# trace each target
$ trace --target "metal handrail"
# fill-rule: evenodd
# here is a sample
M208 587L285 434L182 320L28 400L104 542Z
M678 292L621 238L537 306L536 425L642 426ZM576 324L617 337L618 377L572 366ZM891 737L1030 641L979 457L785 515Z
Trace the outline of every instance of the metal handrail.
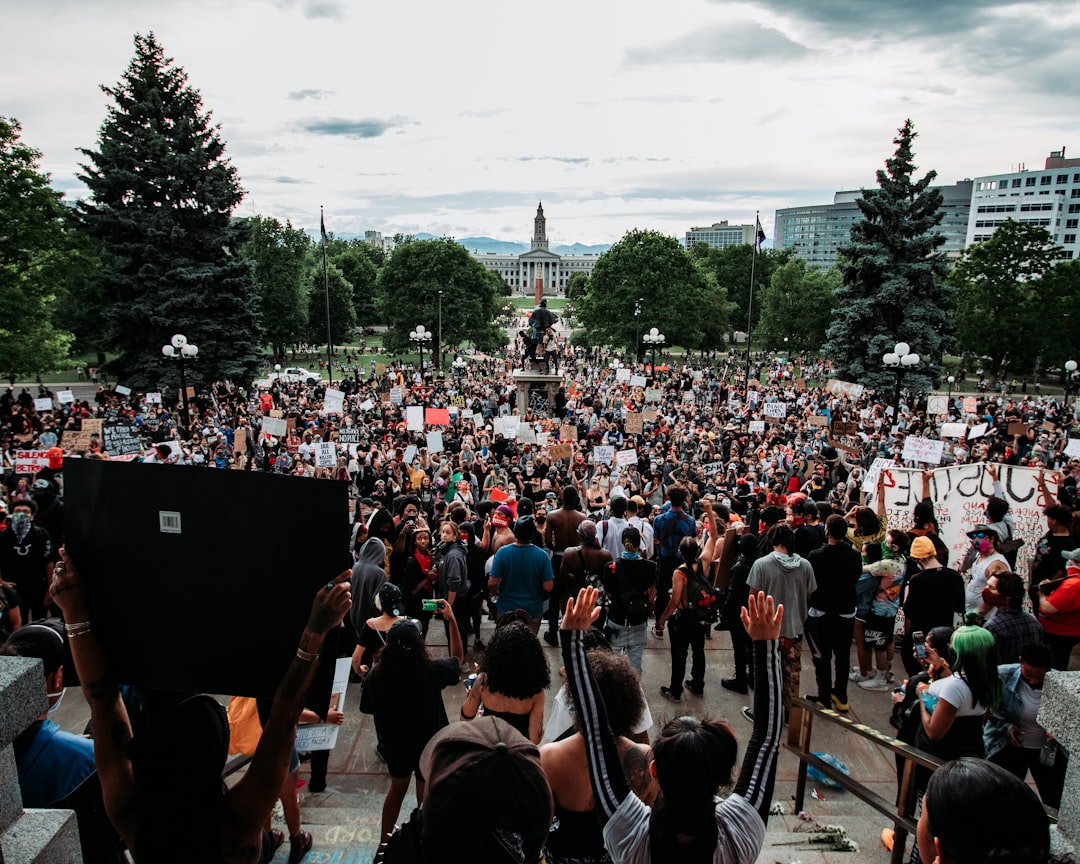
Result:
M821 707L818 703L799 698L795 700L792 720L787 747L800 761L795 802L796 813L803 810L808 767L813 766L824 775L891 820L895 831L891 864L902 864L907 835L916 831L916 821L912 818L915 804L915 768L920 765L932 771L944 763L932 755L884 733L858 722L834 710ZM840 726L847 732L857 735L893 753L904 760L898 804L894 805L858 781L816 756L811 750L811 734L815 715Z

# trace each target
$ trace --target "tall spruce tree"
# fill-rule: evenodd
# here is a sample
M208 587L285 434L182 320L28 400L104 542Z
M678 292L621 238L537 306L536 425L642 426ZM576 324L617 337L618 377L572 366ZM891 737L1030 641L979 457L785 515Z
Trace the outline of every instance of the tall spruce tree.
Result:
M915 180L912 145L916 133L910 120L906 120L894 141L896 149L883 170L877 170L877 189L864 189L857 202L863 217L851 227L851 242L840 249L843 284L836 293L837 307L828 328L824 353L836 364L838 377L888 392L895 382L894 373L883 365L882 357L903 340L925 362L904 377L904 386L914 390L929 389L940 377L940 360L947 341L953 302L953 290L944 280L948 270L940 247L946 240L933 230L942 220L940 193L930 188L937 172L929 171L921 180Z
M134 386L172 385L179 379L175 365L164 360L160 349L177 332L199 347L198 360L187 368L189 382L228 378L249 381L259 368L262 339L255 284L249 262L239 253L247 232L246 220L232 220L232 212L244 196L235 169L226 158L224 143L182 68L173 64L152 34L135 36L135 56L118 85L102 88L114 101L100 130L97 151L81 150L90 162L81 166L92 197L79 205L78 214L87 231L101 242L106 255L102 277L102 298L110 330L109 341L120 356L108 365L115 378Z

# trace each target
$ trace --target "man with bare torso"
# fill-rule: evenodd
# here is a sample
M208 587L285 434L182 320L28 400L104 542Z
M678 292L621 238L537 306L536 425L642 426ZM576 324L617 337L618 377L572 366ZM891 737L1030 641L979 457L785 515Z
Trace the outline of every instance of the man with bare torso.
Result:
M543 537L545 547L552 550L552 567L554 578L554 588L550 599L548 611L548 628L544 636L548 644L557 647L559 643L558 630L560 609L565 604L567 587L561 573L564 551L578 541L577 527L586 519L580 509L580 497L576 488L568 486L562 491L562 506L548 513Z

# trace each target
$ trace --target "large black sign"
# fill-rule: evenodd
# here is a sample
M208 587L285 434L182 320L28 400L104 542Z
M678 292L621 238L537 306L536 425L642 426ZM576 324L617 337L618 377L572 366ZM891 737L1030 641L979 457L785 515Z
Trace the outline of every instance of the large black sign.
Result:
M131 425L117 425L104 425L103 430L103 448L111 456L127 455L141 453L142 445L138 427Z

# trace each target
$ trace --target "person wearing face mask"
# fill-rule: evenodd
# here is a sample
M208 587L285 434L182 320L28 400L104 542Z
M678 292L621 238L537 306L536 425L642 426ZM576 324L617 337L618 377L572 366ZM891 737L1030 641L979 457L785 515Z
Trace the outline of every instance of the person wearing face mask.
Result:
M16 498L12 506L12 515L7 527L0 535L0 571L6 580L13 583L22 599L22 621L26 623L45 617L45 610L49 602L48 591L52 553L52 545L47 531L32 523L38 506L30 497Z
M1053 655L1050 647L1039 641L1026 642L1020 650L1020 662L998 665L1002 688L1000 705L991 714L983 730L984 743L987 759L1001 766L1024 782L1030 772L1044 804L1057 809L1060 805L1068 758L1064 752L1056 752L1052 760L1046 757L1047 741L1054 741L1037 721L1045 676L1051 667ZM1056 745L1051 743L1048 750L1056 750Z
M49 714L58 708L64 696L63 677L64 641L56 627L45 624L29 624L10 636L0 650L0 655L42 659L45 685L49 708L14 741L14 746L23 806L29 808L50 808L74 792L95 770L93 742L87 738L62 731L56 723L49 719Z
M976 612L985 623L991 620L996 611L995 607L984 604L982 595L989 577L1010 570L1006 557L995 550L995 540L1003 540L996 526L980 524L967 534L977 555L971 565L971 575L965 590L965 611Z
M984 626L994 636L999 664L1010 664L1019 662L1021 647L1029 641L1043 642L1043 629L1035 616L1023 609L1024 585L1022 577L1010 571L990 575L982 594L982 603L989 608L994 608L997 612Z

